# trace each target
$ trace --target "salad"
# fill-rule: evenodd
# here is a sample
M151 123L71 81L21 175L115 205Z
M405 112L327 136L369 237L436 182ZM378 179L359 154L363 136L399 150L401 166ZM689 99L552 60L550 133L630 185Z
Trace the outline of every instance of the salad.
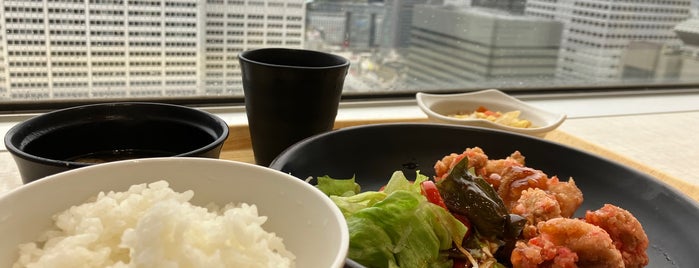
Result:
M499 267L499 262L495 257L501 249L508 257L507 247L511 249L524 224L524 218L517 215L508 213L502 201L494 190L486 181L468 171L465 157L460 163L455 166L450 175L440 181L439 185L418 171L414 181L409 181L401 171L394 172L387 184L378 191L370 191L360 192L360 187L353 178L347 179L334 179L327 176L318 178L317 187L328 195L338 206L347 220L350 231L350 258L368 267L453 267L466 262L473 266ZM450 211L447 204L455 209Z
M415 179L411 181L400 171L395 171L384 187L377 191L362 191L355 178L341 179L326 176L318 177L316 186L330 197L340 209L347 220L350 233L349 258L367 267L393 268L436 267L460 268L467 267L574 267L582 266L609 267L643 267L649 262L645 251L648 245L648 239L638 221L627 211L609 204L596 211L588 211L584 218L571 218L582 201L582 193L571 179L565 182L524 165L524 158L518 151L504 159L490 160L479 147L465 149L464 153L448 155L435 163L436 176L431 178L417 171Z

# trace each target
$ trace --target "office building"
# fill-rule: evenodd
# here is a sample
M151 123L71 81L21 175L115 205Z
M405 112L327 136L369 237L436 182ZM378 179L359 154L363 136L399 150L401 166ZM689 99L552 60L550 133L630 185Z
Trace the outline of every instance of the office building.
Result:
M216 94L242 94L237 54L244 50L269 45L302 48L304 39L305 3L301 0L211 0L207 1L187 0L167 0L163 1L139 0L81 0L16 1L2 1L4 11L0 36L5 42L0 55L0 99L52 99L186 96Z
M491 8L506 11L512 14L522 15L524 12L526 0L471 0L471 6L476 7L480 7Z
M367 50L378 46L378 39L380 35L380 27L383 19L384 11L384 7L383 3L373 3L349 1L320 1L308 4L307 11L308 27L319 32L323 37L325 42L329 45L346 47L355 50Z
M439 1L417 0L385 0L384 2L385 12L382 25L382 34L379 43L383 48L390 49L398 48L399 49L408 47L410 41L412 22L413 22L414 6L429 3L442 6L443 2Z
M631 41L626 48L623 54L621 62L621 77L629 84L651 84L659 82L677 82L680 78L682 67L683 58L686 58L679 47L661 43L645 41Z
M622 59L622 78L631 83L647 84L658 83L663 84L668 82L695 83L699 81L699 18L693 17L680 23L675 26L674 31L681 41L680 45L670 45L662 43L646 41L631 41L628 46Z
M214 95L224 94L229 95L242 95L242 89L240 69L237 56L242 51L269 46L293 48L303 48L305 37L306 5L304 0L211 0L206 2L203 14L202 29L203 34L202 43L203 54L202 79L204 93Z
M347 23L348 15L344 12L308 10L307 22L308 20L307 29L317 35L317 40L306 40L309 41L317 41L323 43L319 45L342 46L346 44L347 36L345 32L348 22Z
M21 99L54 99L188 95L196 92L197 80L197 1L129 1L128 6L121 0L92 0L88 1L57 0L53 1L4 1L4 21L1 22L7 45L3 53L6 58L4 69L6 91L2 98Z
M681 62L681 68L678 76L681 81L686 82L695 82L699 81L699 18L694 17L682 22L675 27L674 31L681 40L682 44L679 49L682 55Z
M557 76L561 79L567 81L593 81L598 82L615 81L621 77L621 58L630 41L646 41L675 44L679 42L672 30L675 25L688 18L690 13L690 0L662 1L645 1L641 0L621 1L606 0L602 1L551 0L529 0L526 5L525 14L531 16L555 20L563 23L564 27L559 58Z
M408 66L408 81L416 87L447 89L457 87L486 85L495 80L499 86L510 86L533 80L549 80L554 77L562 25L554 21L522 16L515 16L499 10L464 7L419 5L415 7L416 12L413 20L411 43L406 61Z

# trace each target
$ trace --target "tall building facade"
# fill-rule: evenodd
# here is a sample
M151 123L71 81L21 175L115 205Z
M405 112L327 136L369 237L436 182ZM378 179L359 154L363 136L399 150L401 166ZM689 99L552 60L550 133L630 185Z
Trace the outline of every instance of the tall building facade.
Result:
M384 12L384 7L383 3L374 3L350 1L320 1L309 4L307 8L308 23L307 27L311 27L321 32L324 37L326 42L331 45L348 47L354 50L367 50L378 46L378 40L381 34L380 29L383 20Z
M549 20L514 15L500 10L464 7L419 5L415 7L415 15L413 19L411 40L406 61L408 66L408 80L419 88L433 88L442 89L461 88L465 85L479 86L496 81L499 86L512 85L532 80L544 80L549 81L554 77L562 27L561 23Z
M659 82L675 82L679 80L682 69L683 56L680 47L660 43L644 41L631 41L625 50L624 54L621 61L621 76L628 84L645 84Z
M164 0L53 0L37 1L1 0L3 10L0 22L2 42L0 46L0 99L58 99L124 97L183 96L214 94L233 94L242 92L237 56L240 51L268 45L302 47L304 38L305 3L301 0Z
M472 0L470 4L474 7L481 7L492 8L501 10L520 15L524 13L525 7L527 0Z
M231 94L242 94L242 86L240 68L237 57L239 53L246 50L272 46L276 47L297 48L303 48L305 37L306 5L304 0L207 0L203 13L203 19L200 23L202 37L201 55L203 55L201 70L202 89L206 95Z
M675 32L682 41L682 45L678 49L681 55L681 68L678 77L682 82L695 82L699 81L699 18L693 17L677 25L674 30Z
M415 5L425 4L429 2L433 4L437 4L441 6L442 1L417 0L384 0L385 12L382 27L382 33L383 33L379 42L383 48L391 49L396 48L406 48L410 43L411 30Z
M628 1L600 0L591 1L581 0L527 0L525 15L561 21L564 25L557 75L561 79L567 81L571 80L594 81L600 82L618 80L621 75L621 59L628 44L632 41L647 41L665 43L679 42L672 30L674 26L688 18L690 14L690 0L632 0Z
M348 15L344 12L313 10L308 10L307 22L308 20L307 29L318 35L318 42L322 42L322 45L341 46L348 40L345 30L348 24Z

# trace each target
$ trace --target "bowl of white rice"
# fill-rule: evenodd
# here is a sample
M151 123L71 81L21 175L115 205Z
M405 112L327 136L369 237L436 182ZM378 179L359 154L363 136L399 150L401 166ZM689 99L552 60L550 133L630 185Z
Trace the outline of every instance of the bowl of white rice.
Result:
M100 164L53 175L27 184L0 197L0 267L295 267L314 268L343 267L349 246L349 234L346 221L339 210L328 197L311 185L286 173L251 164L208 158L169 157L119 161Z

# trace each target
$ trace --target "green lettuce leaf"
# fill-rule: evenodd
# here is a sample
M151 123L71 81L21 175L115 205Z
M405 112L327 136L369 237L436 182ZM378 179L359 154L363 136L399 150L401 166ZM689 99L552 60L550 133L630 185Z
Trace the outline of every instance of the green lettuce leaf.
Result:
M402 171L395 171L392 175L389 181L385 186L383 191L389 194L395 191L400 190L412 191L415 192L420 193L420 184L424 181L428 180L428 177L422 174L418 170L416 173L416 178L414 182L409 181Z
M347 179L335 179L328 176L317 177L317 183L316 187L329 196L350 196L359 193L361 189L359 184L357 184L354 177Z
M420 183L430 178L417 172L415 181L411 182L400 170L394 173L382 192L370 191L358 193L354 179L336 179L326 176L318 178L318 188L325 192L341 210L347 221L350 233L350 243L349 258L368 267L392 268L451 267L452 262L445 251L453 246L454 239L462 239L468 229L447 210L429 202L420 193Z
M336 204L346 218L350 216L358 211L372 206L378 202L383 200L386 198L387 194L383 192L369 191L361 193L351 196L337 196L333 195L329 196L332 201Z
M452 237L463 237L466 231L466 227L453 217L449 212L438 206L428 202L421 194L411 191L397 190L373 206L358 211L347 218L350 234L350 246L349 257L354 260L368 267L417 267L452 267L452 262L443 251L452 247Z

